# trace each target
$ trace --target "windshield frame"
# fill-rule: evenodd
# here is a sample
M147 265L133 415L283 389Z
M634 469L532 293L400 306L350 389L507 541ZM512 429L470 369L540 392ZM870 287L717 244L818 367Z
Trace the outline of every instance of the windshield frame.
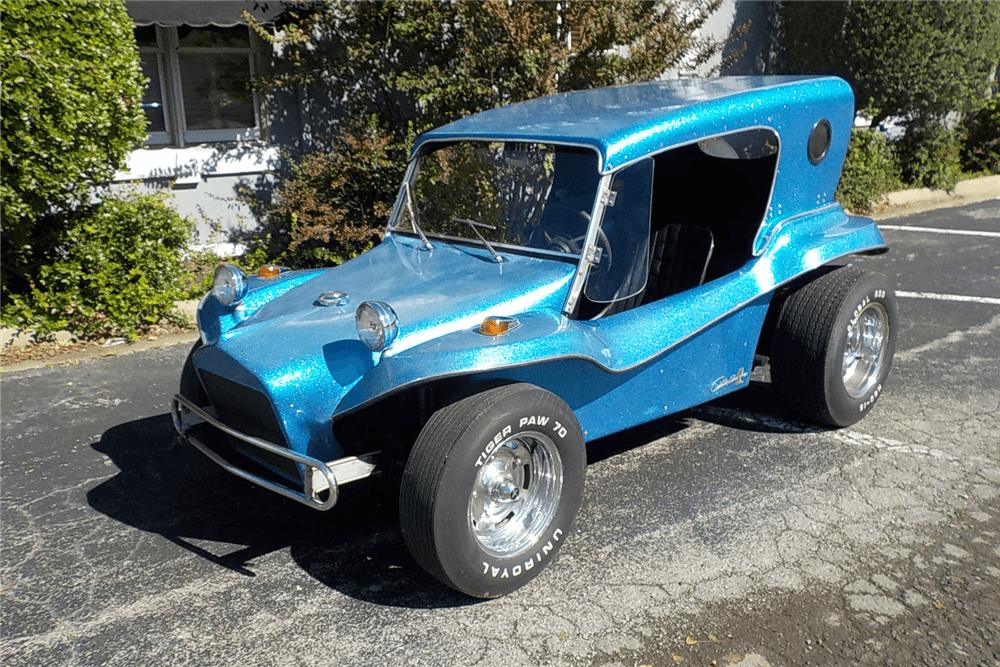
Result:
M582 245L583 253L578 262L577 269L566 298L563 309L564 316L571 317L580 299L583 295L585 284L591 268L596 262L597 258L596 253L598 232L602 223L608 195L615 174L614 173L602 173L600 181L598 185L594 208L592 212L587 231L586 237Z

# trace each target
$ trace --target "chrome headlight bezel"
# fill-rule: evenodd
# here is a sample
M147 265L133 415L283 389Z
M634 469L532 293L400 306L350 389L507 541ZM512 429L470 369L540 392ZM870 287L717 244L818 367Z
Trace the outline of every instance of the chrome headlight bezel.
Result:
M389 347L395 339L398 333L398 319L396 313L388 304L378 301L365 301L357 307L355 319L359 338L364 345L374 352L379 352Z
M216 268L213 277L213 293L218 302L224 306L229 306L237 304L246 296L248 289L248 280L246 274L238 267L228 264L222 264Z

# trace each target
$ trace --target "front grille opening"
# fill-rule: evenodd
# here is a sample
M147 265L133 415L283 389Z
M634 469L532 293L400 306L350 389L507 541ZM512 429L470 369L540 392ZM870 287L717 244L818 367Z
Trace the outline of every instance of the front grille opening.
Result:
M288 449L288 444L270 402L264 394L207 371L199 371L201 380L221 422L243 433ZM302 480L297 464L289 460L254 447L236 438L228 437L229 442L233 450L252 460L260 463L287 479L300 484Z

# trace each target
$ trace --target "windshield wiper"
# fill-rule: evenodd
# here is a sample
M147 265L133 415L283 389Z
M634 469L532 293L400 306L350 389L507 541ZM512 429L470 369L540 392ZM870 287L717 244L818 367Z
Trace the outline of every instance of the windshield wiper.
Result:
M492 246L479 231L479 228L493 230L497 227L469 219L456 217L452 217L451 220L468 224L476 235L483 243L493 258L496 263L501 263L505 260L498 254Z
M433 247L418 225L414 207L413 207L410 190L409 183L408 181L403 184L405 199L405 205L409 213L412 229L418 234L422 241L426 249L433 250Z

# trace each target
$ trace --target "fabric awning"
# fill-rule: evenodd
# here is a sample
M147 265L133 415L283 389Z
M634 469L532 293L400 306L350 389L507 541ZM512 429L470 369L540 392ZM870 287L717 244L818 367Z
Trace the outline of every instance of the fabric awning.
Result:
M150 25L172 26L187 25L199 27L210 25L229 27L245 23L241 12L246 11L262 22L273 21L283 10L286 4L280 0L202 0L198 1L174 0L127 0L126 7L128 12L137 25L143 26Z

